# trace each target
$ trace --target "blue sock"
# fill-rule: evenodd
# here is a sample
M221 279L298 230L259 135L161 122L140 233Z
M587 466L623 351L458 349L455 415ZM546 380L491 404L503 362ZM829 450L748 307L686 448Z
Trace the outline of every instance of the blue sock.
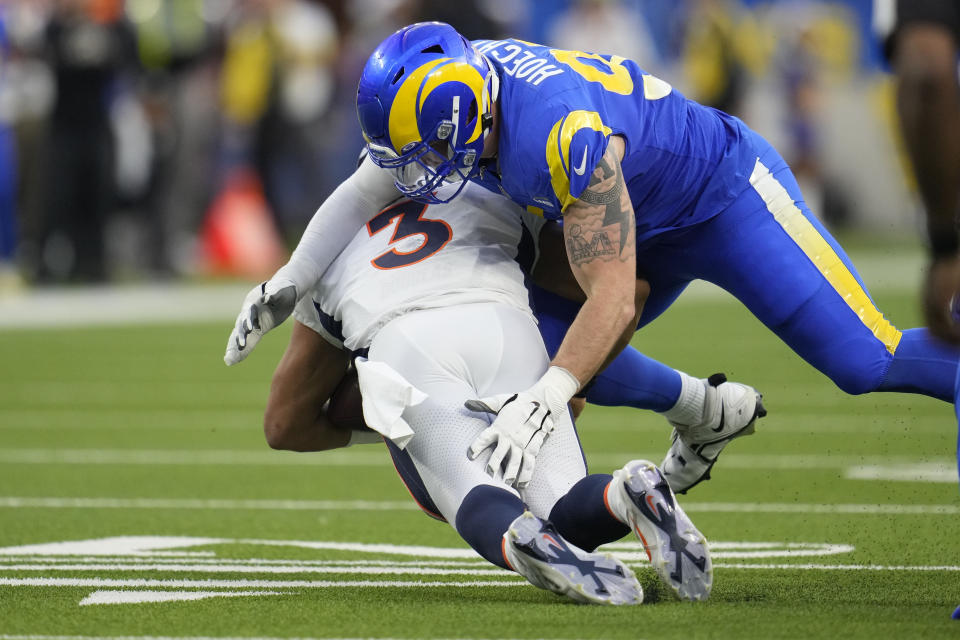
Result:
M573 544L587 551L592 551L600 545L618 540L629 534L630 528L615 518L606 507L604 492L613 476L606 474L591 474L579 481L556 503L551 511L549 519L556 527L561 536Z
M586 400L593 404L603 406L626 406L660 412L666 411L675 405L681 393L681 377L676 370L646 356L628 345L615 360L596 376L592 384L587 388Z
M486 560L502 568L509 569L502 552L502 539L511 522L524 513L524 506L520 498L506 490L488 485L480 485L471 490L464 499L456 514L456 529L463 539Z
M960 361L960 350L933 338L925 327L903 331L901 339L883 382L878 386L877 391L892 391L923 394L950 402L955 401L955 382Z

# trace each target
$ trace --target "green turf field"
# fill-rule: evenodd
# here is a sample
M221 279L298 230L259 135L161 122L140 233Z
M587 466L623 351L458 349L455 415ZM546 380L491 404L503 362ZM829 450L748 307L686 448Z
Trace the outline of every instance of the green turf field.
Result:
M287 338L286 328L268 337L250 360L229 370L220 361L231 319L218 324L0 331L0 640L72 636L284 638L933 638L960 637L960 622L949 619L960 600L960 511L954 456L957 429L950 406L923 398L895 394L849 398L787 350L735 302L696 295L679 303L637 339L637 346L677 367L704 376L719 370L762 389L769 412L753 436L729 446L710 481L680 499L712 544L716 569L713 594L708 603L680 603L663 593L632 539L612 547L635 567L647 594L645 605L616 609L578 605L539 589L476 558L450 527L423 516L413 505L380 444L324 454L275 453L264 444L259 424L270 374ZM660 461L668 445L668 429L660 417L627 410L590 408L579 426L593 471L610 471L637 456ZM917 323L913 293L875 290L879 306L901 327Z

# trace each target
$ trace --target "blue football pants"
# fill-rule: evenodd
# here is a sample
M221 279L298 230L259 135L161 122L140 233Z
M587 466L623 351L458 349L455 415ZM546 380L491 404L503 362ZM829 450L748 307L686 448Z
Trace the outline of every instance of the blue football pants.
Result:
M688 227L666 231L637 246L637 275L647 279L652 287L638 329L660 316L694 278L709 281L731 293L802 358L829 377L840 389L855 395L879 390L918 393L952 402L956 400L960 351L933 339L925 329L897 330L877 309L848 256L808 208L789 166L767 142L755 135L759 156L748 187L729 206L712 218ZM602 395L604 404L622 404L663 411L679 392L679 384L663 370L670 369L628 348L606 371L619 366L618 378L630 380L626 388L605 375L599 376L586 399ZM549 353L554 353L578 308L542 291L534 291L534 301Z

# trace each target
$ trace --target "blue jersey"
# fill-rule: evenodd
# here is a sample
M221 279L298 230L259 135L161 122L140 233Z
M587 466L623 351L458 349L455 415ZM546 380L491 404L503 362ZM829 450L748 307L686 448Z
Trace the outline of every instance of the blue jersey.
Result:
M746 188L757 156L746 126L738 119L689 100L666 83L641 69L636 63L621 57L555 49L514 39L474 41L474 45L493 65L500 76L498 165L485 172L476 180L492 190L501 190L518 203L556 219L588 187L592 172L604 153L611 135L621 135L626 143L622 171L635 211L638 242L668 229L682 227L708 219L718 213Z

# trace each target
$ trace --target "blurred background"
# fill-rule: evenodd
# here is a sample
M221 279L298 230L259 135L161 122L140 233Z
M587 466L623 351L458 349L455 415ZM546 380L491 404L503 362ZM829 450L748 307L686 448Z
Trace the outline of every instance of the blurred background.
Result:
M265 278L284 261L318 204L353 168L361 142L354 109L356 83L367 56L383 37L405 24L430 18L449 22L470 38L516 37L573 49L618 54L635 60L694 99L739 116L771 140L791 164L814 211L841 237L881 243L893 238L917 245L921 220L896 131L892 84L871 31L871 0L335 0L0 0L0 302L52 285L178 282L223 278L246 282Z

